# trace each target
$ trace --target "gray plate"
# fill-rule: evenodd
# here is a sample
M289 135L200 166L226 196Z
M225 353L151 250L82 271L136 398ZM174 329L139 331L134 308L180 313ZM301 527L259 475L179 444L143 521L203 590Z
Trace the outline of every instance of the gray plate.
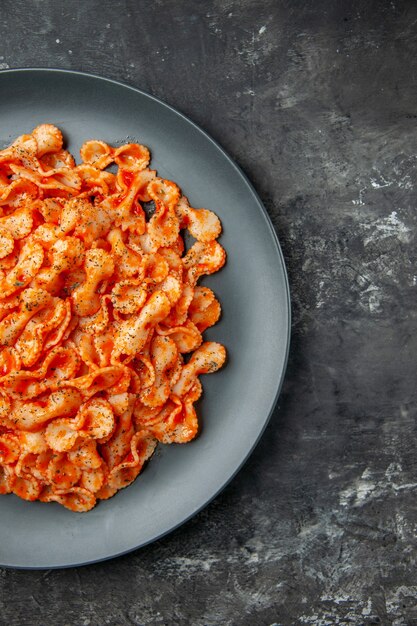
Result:
M228 347L229 363L220 373L203 377L204 396L199 405L202 427L199 437L187 445L162 446L135 483L86 514L73 513L56 504L28 503L12 495L0 496L0 565L22 568L53 568L84 564L120 555L161 537L189 519L221 491L245 461L263 432L277 399L286 364L289 342L290 301L285 266L275 233L260 200L240 170L217 144L198 127L172 108L143 92L112 81L85 74L55 70L24 70L0 72L0 147L42 122L54 123L63 130L69 148L76 156L82 142L89 138L98 138L113 144L137 140L150 147L153 156L152 165L161 175L177 182L194 206L210 208L221 217L224 231L220 241L228 253L228 263L222 271L204 281L217 293L223 308L222 321L205 334L208 339L220 341Z

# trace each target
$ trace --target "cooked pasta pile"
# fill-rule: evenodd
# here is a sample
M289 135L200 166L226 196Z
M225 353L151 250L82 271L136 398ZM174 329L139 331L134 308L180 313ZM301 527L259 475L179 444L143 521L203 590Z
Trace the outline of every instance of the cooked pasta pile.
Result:
M64 148L60 129L44 123L0 152L0 494L12 493L28 500L55 501L74 511L89 511L99 499L107 499L134 480L159 443L186 443L197 435L198 423L194 404L203 392L198 375L217 371L225 361L225 348L217 342L203 342L202 333L220 318L220 305L211 289L196 284L200 276L218 271L225 263L225 252L217 240L221 230L220 221L212 211L192 208L175 183L161 178L149 167L150 155L146 147L133 143L114 148L99 140L86 141L80 151L82 162L79 166ZM182 229L187 229L196 242L185 253ZM116 175L105 169L113 163L118 167ZM148 219L145 211L151 206L154 214Z

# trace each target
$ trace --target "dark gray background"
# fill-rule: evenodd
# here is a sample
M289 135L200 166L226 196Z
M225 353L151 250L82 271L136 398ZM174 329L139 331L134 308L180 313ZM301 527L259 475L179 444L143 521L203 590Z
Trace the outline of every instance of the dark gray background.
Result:
M224 492L197 517L162 541L114 561L77 569L44 572L0 571L0 623L11 625L143 625L248 626L286 624L368 624L417 625L416 518L417 461L415 452L416 408L415 375L417 360L416 316L417 260L416 256L417 86L417 6L415 2L309 0L217 1L168 0L151 2L5 1L0 2L0 68L44 66L84 70L121 80L154 94L185 113L217 139L244 169L260 194L277 229L288 267L293 301L293 336L289 366L280 402L264 436L248 463Z

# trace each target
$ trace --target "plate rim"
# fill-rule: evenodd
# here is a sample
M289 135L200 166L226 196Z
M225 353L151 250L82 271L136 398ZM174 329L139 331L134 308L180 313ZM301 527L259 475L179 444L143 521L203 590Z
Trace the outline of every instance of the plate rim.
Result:
M270 217L257 191L244 171L217 141L205 130L181 111L150 93L127 83L89 72L77 70L53 67L19 67L0 70L0 83L3 75L10 74L37 73L66 74L73 76L88 78L112 84L119 88L128 89L158 103L175 115L181 118L209 141L229 163L251 193L263 216L281 263L285 289L287 315L285 321L287 326L285 351L282 369L274 398L257 437L237 467L216 492L178 523L154 537L127 549L106 556L77 563L35 566L13 565L0 563L1 568L13 570L39 570L66 569L96 564L120 557L140 549L162 539L188 522L209 505L227 487L240 471L251 456L263 435L270 421L280 396L287 369L291 339L291 295L286 264L277 233Z

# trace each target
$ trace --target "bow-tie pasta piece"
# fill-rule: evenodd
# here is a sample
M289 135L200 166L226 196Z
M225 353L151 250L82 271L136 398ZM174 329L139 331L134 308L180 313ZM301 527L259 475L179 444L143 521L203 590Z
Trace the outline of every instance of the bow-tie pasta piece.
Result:
M10 232L0 227L0 258L4 258L13 252L14 246L14 239Z
M12 464L19 459L20 451L20 445L19 438L13 434L7 433L0 436L0 462L7 465Z
M150 426L150 430L155 437L162 443L187 443L197 436L199 427L197 415L194 404L200 397L202 392L202 385L197 378L190 390L181 399L177 398L175 408L164 415L161 413L162 419Z
M111 217L106 209L99 205L95 205L87 198L81 197L71 199L65 203L60 216L60 229L65 235L72 234L81 239L84 243L84 247L89 247L102 236L106 235L111 225Z
M120 489L125 487L135 480L139 473L142 469L144 464L152 455L155 450L157 442L156 439L145 432L138 432L131 438L131 450L123 462L113 468L109 475L107 489L107 493L115 492Z
M75 167L76 171L80 177L81 181L81 194L77 197L89 199L94 198L94 204L104 210L107 210L105 206L107 202L107 197L116 193L117 189L117 179L115 175L110 172L101 170L94 166L85 163Z
M17 372L21 369L21 359L19 353L13 348L7 348L7 347L0 350L0 374L1 378L6 377L11 371ZM4 399L4 391L0 388L0 415L1 413L2 399Z
M81 188L81 179L75 169L67 168L60 168L40 173L35 171L29 170L23 166L15 164L10 164L10 168L15 175L32 182L43 192L47 192L51 190L64 191L71 195L77 195Z
M97 248L88 250L85 257L84 267L86 275L84 283L75 289L72 294L73 305L76 313L80 316L89 316L96 312L100 307L100 298L97 292L97 288L99 283L111 277L114 271L114 263L112 257L104 250Z
M46 400L39 400L35 402L28 402L17 406L12 412L11 417L11 421L15 423L17 429L28 431L35 430L56 417L68 416L75 413L78 409L82 401L82 396L76 389L66 388L52 392Z
M58 128L51 124L41 124L32 131L32 137L35 139L37 147L36 153L39 158L46 154L59 152L63 146L63 138L62 133Z
M114 228L107 234L107 240L111 247L111 252L113 257L116 261L115 268L116 273L121 277L131 277L136 275L139 273L143 277L142 256L136 251L124 243L122 231L118 228Z
M83 376L68 381L67 385L80 390L84 397L91 397L100 392L117 389L121 386L129 386L129 379L130 371L123 365L119 364L101 368L96 368ZM118 393L117 390L112 393Z
M41 269L38 273L35 280L38 285L54 295L58 294L63 285L63 272L68 272L81 265L85 248L82 242L76 237L69 236L64 239L57 239L50 248L49 255L50 266Z
M20 253L15 267L5 276L0 281L0 299L5 298L23 287L26 287L36 275L42 265L44 258L44 252L41 244L28 242L24 244Z
M68 453L68 458L71 462L75 463L83 470L97 470L103 466L103 460L97 448L97 441L86 438L80 438Z
M188 363L183 368L179 379L173 389L173 393L180 397L189 391L196 379L201 374L214 373L223 366L226 358L226 352L224 346L216 342L205 342L193 353Z
M48 424L45 433L46 442L51 449L57 452L62 452L71 450L75 444L79 436L76 428L74 428L73 419L67 418L58 418Z
M187 353L197 349L201 344L203 340L202 335L194 324L188 319L183 326L168 328L163 328L160 324L156 330L159 335L168 336L173 340L176 345L179 352L182 353Z
M80 150L80 155L83 162L92 165L101 171L103 169L112 163L114 156L113 157L114 150L105 142L97 140L90 140L83 144Z
M140 203L148 196L147 188L150 180L154 179L154 173L145 171L129 171L123 170L116 178L120 193L103 200L103 204L113 212L115 219L115 224L125 230L131 231L140 235L144 233L146 226L145 213Z
M15 240L21 239L29 234L33 227L34 219L33 221L32 208L28 205L23 205L22 207L15 210L10 214L4 217L0 218L0 231L8 231L11 237Z
M139 353L144 346L148 338L149 334L154 327L166 317L170 310L171 306L169 299L163 292L158 291L151 296L137 317L133 317L120 323L115 339L114 348L112 357L114 362L125 356L132 358L135 354Z
M122 170L126 170L130 172L134 172L144 170L149 165L150 157L149 150L144 146L139 144L131 143L117 148L114 152L114 159L116 163Z
M112 298L111 300L115 309L123 314L132 314L141 310L148 296L148 284L143 282L140 278L136 279L132 278L132 279L121 281L116 283L112 291Z
M8 185L0 190L0 207L3 207L7 209L19 207L26 202L35 202L39 194L39 191L36 185L25 178L21 178L16 180L11 180Z
M189 318L201 333L215 324L219 320L221 313L221 307L212 290L206 287L201 286L197 286L194 291L194 295L189 307Z
M174 244L178 237L180 225L175 210L177 204L180 196L179 188L171 181L157 178L148 184L148 192L155 205L155 211L148 224L148 233L152 241L159 247L168 247Z
M128 455L131 450L131 442L136 430L132 421L132 416L133 406L129 405L128 409L119 417L114 433L110 439L101 445L101 453L108 469L110 471L120 463Z
M100 336L110 328L110 315L111 317L110 305L112 301L112 295L108 294L100 297L101 302L99 310L91 316L85 316L79 319L79 328L88 333L96 337Z
M58 150L55 152L47 153L40 157L39 161L42 167L42 171L47 172L51 170L55 170L63 168L75 168L75 161L72 155L66 150Z
M18 338L23 331L30 320L40 311L49 305L52 299L49 293L42 289L36 288L28 288L23 291L18 302L17 310L4 317L0 324L0 344L7 346L15 345Z
M49 305L34 315L26 325L25 329L15 343L15 347L20 354L23 365L28 366L34 365L38 360L41 355L42 351L52 347L56 344L69 323L70 319L70 303L57 298L50 301Z
M219 219L215 213L206 209L195 209L190 206L187 198L183 195L176 206L176 211L180 222L181 228L187 228L192 236L199 241L206 242L215 240L221 234L221 224Z
M44 502L56 502L68 509L75 512L86 512L92 509L96 503L96 499L93 493L87 489L80 487L74 487L66 490L58 489L51 490L49 489L44 492L42 492L39 499Z
M226 255L225 251L217 241L212 241L205 243L197 241L189 250L183 259L183 263L187 273L187 282L192 285L195 285L199 278L203 275L208 275L217 272L224 264L226 259Z
M144 389L140 397L142 403L148 406L162 406L166 401L170 395L173 379L176 374L179 374L178 367L180 363L178 356L178 350L174 341L167 337L162 337L156 336L152 342L150 354L152 364L155 374L155 378L152 385Z
M115 421L112 407L107 400L100 398L93 398L81 409L78 418L80 425L78 432L83 437L87 437L95 439L103 439L111 435L115 427Z
M16 478L14 467L6 464L0 463L0 495L4 495L7 494L12 493L14 484L15 484Z

